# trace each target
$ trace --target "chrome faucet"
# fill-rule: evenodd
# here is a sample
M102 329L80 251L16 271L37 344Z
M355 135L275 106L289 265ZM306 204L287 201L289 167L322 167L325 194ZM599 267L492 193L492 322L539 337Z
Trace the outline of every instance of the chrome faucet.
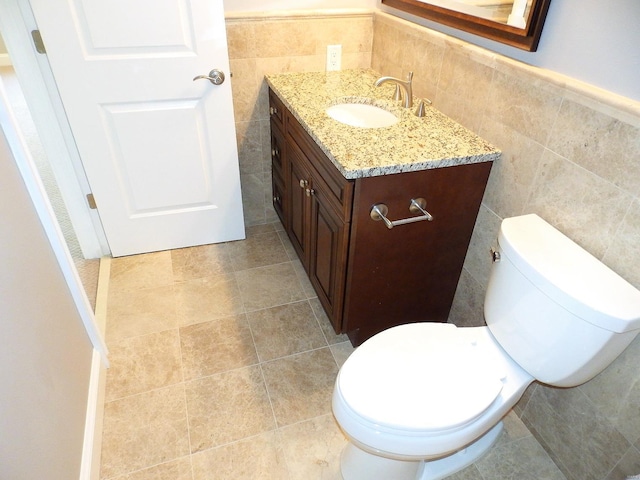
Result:
M409 72L406 81L404 81L394 77L386 76L381 77L373 84L377 87L385 83L390 82L394 83L399 86L403 89L404 97L403 105L406 109L412 107L413 103L412 84L413 72Z

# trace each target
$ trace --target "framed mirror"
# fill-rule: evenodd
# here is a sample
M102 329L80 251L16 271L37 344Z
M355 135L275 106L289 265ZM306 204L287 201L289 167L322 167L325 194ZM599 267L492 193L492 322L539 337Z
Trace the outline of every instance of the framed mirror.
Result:
M528 51L536 51L549 5L551 0L381 0L384 5L430 20L499 42Z

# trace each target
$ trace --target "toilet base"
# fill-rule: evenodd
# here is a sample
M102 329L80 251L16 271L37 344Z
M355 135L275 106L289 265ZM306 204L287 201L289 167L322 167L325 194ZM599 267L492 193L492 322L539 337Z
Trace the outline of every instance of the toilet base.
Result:
M436 460L426 461L403 461L384 457L367 452L359 448L350 441L344 448L341 458L341 472L344 480L440 480L467 467L476 461L490 449L499 437L504 424L500 422L472 444L454 454Z

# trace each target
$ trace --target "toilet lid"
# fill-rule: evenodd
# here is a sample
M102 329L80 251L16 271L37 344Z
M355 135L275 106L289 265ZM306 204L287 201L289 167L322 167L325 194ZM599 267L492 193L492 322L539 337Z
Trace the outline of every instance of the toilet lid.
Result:
M358 347L341 368L338 380L338 387L347 405L361 417L375 424L392 428L414 431L445 430L463 425L473 420L485 411L496 398L502 389L501 370L494 360L495 348L488 352L487 342L477 341L467 335L466 328L458 329L455 325L438 323L416 323L394 327L373 337Z

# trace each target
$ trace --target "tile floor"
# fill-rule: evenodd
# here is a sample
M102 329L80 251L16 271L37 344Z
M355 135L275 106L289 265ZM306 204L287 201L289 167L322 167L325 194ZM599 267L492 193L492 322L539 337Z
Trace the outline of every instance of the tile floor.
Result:
M122 258L112 260L108 297L106 339L111 353L107 380L100 479L135 480L284 479L293 480L339 480L339 455L345 441L331 414L331 393L338 368L353 350L346 337L334 334L291 246L279 223L249 228L247 240ZM507 416L507 427L498 445L482 460L451 478L456 480L565 479L516 416Z

